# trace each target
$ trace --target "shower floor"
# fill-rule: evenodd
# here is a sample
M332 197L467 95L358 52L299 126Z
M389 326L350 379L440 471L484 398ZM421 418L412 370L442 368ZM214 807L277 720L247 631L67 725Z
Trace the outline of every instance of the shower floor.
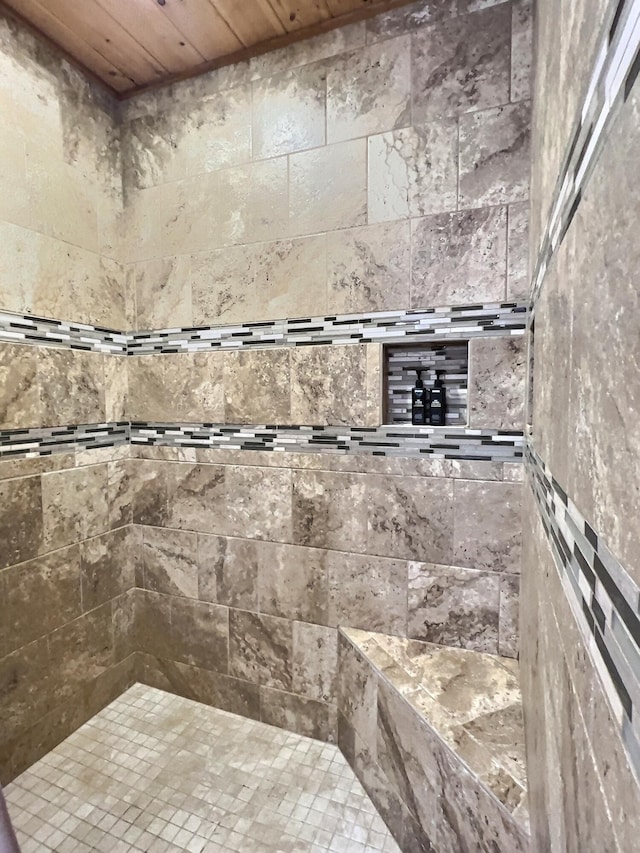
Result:
M357 779L337 748L138 684L132 687L6 787L5 793L23 853L54 850L58 853L140 851L186 851L218 853L399 853L398 847Z

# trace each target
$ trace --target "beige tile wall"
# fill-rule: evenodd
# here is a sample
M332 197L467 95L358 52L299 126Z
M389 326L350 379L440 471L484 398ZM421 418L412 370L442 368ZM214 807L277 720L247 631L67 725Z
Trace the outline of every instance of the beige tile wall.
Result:
M529 110L530 6L517 0L459 14L445 3L434 18L430 4L422 2L282 51L132 100L124 110L122 134L129 273L137 294L137 328L230 322L522 298L526 292L526 206L529 164L528 121Z
M11 117L0 126L0 245L0 306L5 310L97 324L120 329L127 326L124 291L124 271L121 261L118 218L122 210L122 188L119 131L115 121L115 105L109 96L91 86L81 74L4 14L0 14L0 114Z
M639 305L636 273L640 259L637 236L638 199L628 179L640 157L640 90L637 80L625 104L621 107L572 222L548 269L536 307L533 388L533 443L561 487L628 572L639 582L638 561L640 538L638 529L640 465L637 320ZM640 829L640 789L627 760L619 733L620 720L613 719L598 674L566 600L530 488L525 489L522 621L523 688L527 726L529 771L534 852L591 849L634 850ZM535 83L537 102L533 124L532 223L534 247L546 222L551 196L576 113L586 91L595 61L594 51L600 30L612 17L615 4L588 2L538 3L537 38L544 61L538 64Z

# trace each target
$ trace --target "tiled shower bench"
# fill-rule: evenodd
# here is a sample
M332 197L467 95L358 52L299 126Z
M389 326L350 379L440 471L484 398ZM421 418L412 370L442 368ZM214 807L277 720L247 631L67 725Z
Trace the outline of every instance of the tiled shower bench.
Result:
M339 745L404 853L523 853L529 849L523 721L517 662L486 654L352 629L341 629L339 639Z

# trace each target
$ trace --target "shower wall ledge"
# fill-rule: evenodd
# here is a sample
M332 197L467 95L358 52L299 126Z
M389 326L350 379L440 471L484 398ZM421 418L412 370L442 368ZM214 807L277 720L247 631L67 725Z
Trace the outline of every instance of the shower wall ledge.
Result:
M376 805L404 853L436 850L443 853L465 850L507 850L518 853L530 850L523 716L517 663L486 654L341 627L338 648L338 734L340 748Z

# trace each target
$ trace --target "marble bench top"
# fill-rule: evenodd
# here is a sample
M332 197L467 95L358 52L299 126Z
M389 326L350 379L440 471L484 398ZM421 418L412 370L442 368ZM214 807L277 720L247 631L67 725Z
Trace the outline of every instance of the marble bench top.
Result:
M527 785L522 704L517 661L481 653L343 627L342 632L351 641L390 684L431 727L469 769L508 810L528 833L529 827L527 800Z

